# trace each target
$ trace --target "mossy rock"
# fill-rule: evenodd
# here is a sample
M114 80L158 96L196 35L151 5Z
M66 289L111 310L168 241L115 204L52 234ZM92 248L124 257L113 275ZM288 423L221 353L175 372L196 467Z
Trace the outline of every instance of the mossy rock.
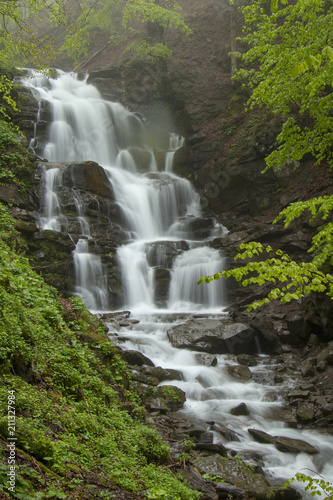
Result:
M154 394L154 398L149 402L151 411L155 411L162 410L160 411L176 410L182 408L186 400L185 394L182 390L177 387L170 385L165 385L157 388Z
M223 478L225 482L233 484L242 489L250 496L260 500L269 498L272 494L272 490L263 475L254 472L253 468L240 460L234 459L229 459L216 454L206 457L201 457L195 461L195 465L201 473L209 474L212 476L219 476Z

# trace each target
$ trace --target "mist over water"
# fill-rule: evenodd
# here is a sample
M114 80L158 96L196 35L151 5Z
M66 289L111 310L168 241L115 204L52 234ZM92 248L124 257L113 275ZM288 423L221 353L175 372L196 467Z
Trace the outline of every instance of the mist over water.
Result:
M212 420L215 442L221 442L232 449L249 456L259 454L268 474L276 478L288 478L303 468L317 470L328 479L333 479L332 438L315 432L288 428L279 417L282 401L280 394L293 383L289 379L277 388L263 381L272 364L268 356L262 356L259 365L252 368L253 380L237 381L228 374L227 367L236 364L234 357L229 355L217 355L217 366L203 366L198 359L198 353L184 349L176 349L169 342L167 332L173 327L199 313L214 318L224 318L225 294L222 279L197 288L196 283L201 276L215 274L223 269L223 259L218 251L209 246L209 240L227 231L220 224L210 221L211 227L201 233L203 216L198 194L188 180L180 178L172 172L174 152L183 145L183 138L168 131L169 145L163 167L159 166L154 151L145 142L145 122L119 104L103 100L95 87L77 79L75 75L60 73L57 79L49 79L39 75L25 80L25 85L31 88L39 103L47 100L52 110L52 118L47 141L38 145L35 139L31 145L37 154L53 162L93 160L103 167L112 185L116 201L120 208L127 237L125 242L117 251L124 297L123 309L129 309L139 323L119 330L119 337L124 339L123 347L140 351L150 358L156 366L180 370L184 380L171 382L186 392L185 412L210 430ZM113 310L104 267L99 256L89 252L91 233L83 204L78 192L76 196L76 210L81 232L73 257L75 272L75 293L81 296L91 311ZM59 167L45 169L42 181L44 197L40 218L41 228L67 233L68 226L58 195L62 182L62 171ZM275 435L303 439L320 449L319 455L281 453L274 446L255 442L246 430L253 427ZM158 297L158 280L156 276L159 268L169 274L168 294L163 302ZM248 416L232 416L229 411L240 403L246 403L250 411ZM225 426L234 433L236 439L229 443L219 431L219 426Z

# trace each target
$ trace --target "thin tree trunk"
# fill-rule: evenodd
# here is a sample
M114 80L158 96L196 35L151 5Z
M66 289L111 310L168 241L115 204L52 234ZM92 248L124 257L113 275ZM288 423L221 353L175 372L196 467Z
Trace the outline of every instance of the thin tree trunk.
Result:
M237 60L235 55L236 49L236 24L235 20L236 14L234 6L232 6L231 9L231 15L230 13L231 19L231 28L230 26L231 32L230 34L231 38L230 42L231 48L231 74L232 74L236 71L237 67Z

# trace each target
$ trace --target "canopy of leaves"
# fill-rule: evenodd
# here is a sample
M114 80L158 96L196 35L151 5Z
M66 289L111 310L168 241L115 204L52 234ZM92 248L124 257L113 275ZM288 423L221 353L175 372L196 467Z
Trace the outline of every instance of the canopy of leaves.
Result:
M251 47L244 55L238 54L250 69L240 69L235 78L246 78L248 86L253 89L249 104L252 108L257 105L269 107L273 113L285 118L283 129L277 139L279 147L266 158L267 166L281 167L287 159L301 160L306 154L310 154L319 162L326 160L332 167L333 163L333 104L332 97L333 75L333 11L332 0L298 0L294 2L282 1L282 7L277 0L272 0L270 11L266 0L256 0L241 8L246 22L245 37L241 39Z

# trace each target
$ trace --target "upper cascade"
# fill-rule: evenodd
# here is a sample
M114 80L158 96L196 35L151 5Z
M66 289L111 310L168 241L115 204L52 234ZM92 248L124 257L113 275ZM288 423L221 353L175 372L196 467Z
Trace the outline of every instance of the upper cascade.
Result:
M104 100L95 87L76 75L59 72L56 78L48 78L42 75L31 75L23 81L32 91L39 103L46 101L51 109L51 119L46 140L36 135L30 146L39 155L51 162L94 161L103 167L112 185L115 199L121 211L124 228L127 234L127 241L118 250L118 260L123 281L124 296L123 307L148 307L154 309L157 305L172 308L174 304L184 304L187 310L214 307L223 303L223 291L220 283L212 283L210 292L204 293L195 285L200 276L195 276L194 269L205 274L211 274L221 270L222 260L218 251L206 246L205 240L221 235L225 229L210 218L205 232L192 230L197 226L201 226L206 220L202 215L199 196L189 181L179 177L172 172L174 152L184 144L184 138L172 132L165 131L165 150L149 145L144 121L121 104ZM83 242L92 238L85 215L85 207L82 203L78 191L75 204L81 232L74 254L76 284L75 291L84 298L88 306L93 309L113 307L108 300L108 285L103 278L103 266L98 264L96 255L89 257L89 245ZM46 168L43 178L44 200L40 219L42 228L67 232L66 218L58 195L61 190L62 180L61 168ZM157 299L157 275L162 266L150 260L151 249L150 244L159 242L173 248L173 260L166 270L169 274L168 291L163 299ZM194 247L201 247L192 254L187 258L182 254ZM178 287L179 280L182 280L182 287ZM191 287L191 292L187 292L187 285ZM186 245L178 245L181 240ZM191 275L189 282L185 277Z

